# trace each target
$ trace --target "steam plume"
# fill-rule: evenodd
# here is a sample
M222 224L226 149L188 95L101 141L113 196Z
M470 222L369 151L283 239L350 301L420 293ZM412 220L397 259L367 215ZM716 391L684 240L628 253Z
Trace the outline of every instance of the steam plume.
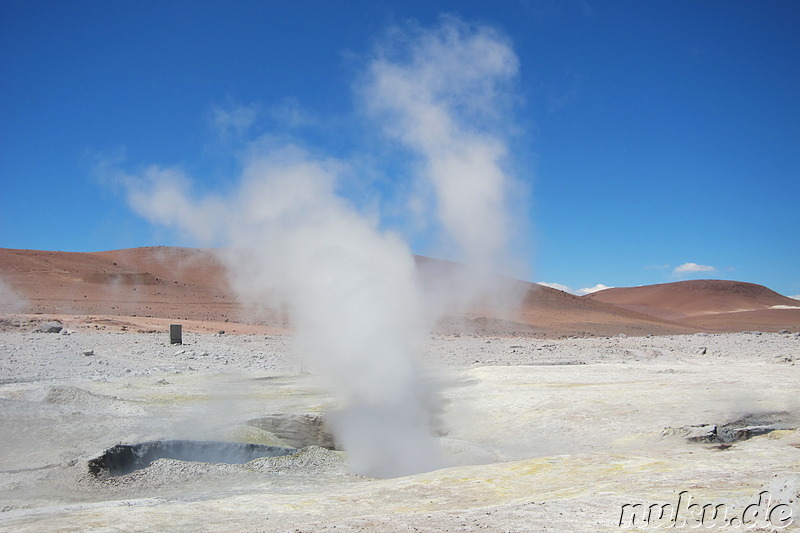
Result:
M14 313L23 311L27 305L26 299L21 295L7 282L0 276L0 312L7 313Z
M314 160L299 147L290 146L252 153L246 162L238 190L231 196L191 200L185 189L189 184L177 171L151 168L142 179L131 181L130 204L153 222L176 226L197 238L228 245L222 257L230 271L233 286L245 301L286 305L296 328L298 348L330 376L343 408L333 422L338 440L349 453L356 472L382 476L400 475L431 469L439 465L436 441L430 431L430 416L426 409L415 360L424 331L413 257L405 244L397 236L379 231L373 222L358 213L333 192L338 163Z
M505 167L508 151L507 137L513 125L507 114L513 92L511 88L518 71L517 57L505 39L491 28L471 25L452 17L442 17L442 26L433 30L413 28L407 32L396 30L390 43L371 65L361 88L371 114L383 124L387 134L418 155L420 163L419 179L424 184L417 189L432 190L432 198L426 201L442 229L441 242L449 256L467 266L443 284L439 283L435 308L465 311L477 303L493 305L497 312L512 307L516 297L514 285L496 274L519 274L518 263L510 252L513 227L519 224L508 196L513 191L520 192L517 184Z
M337 178L346 166L340 161L315 157L297 145L279 146L263 141L252 144L235 191L227 195L192 197L190 179L177 170L152 167L139 176L126 177L131 207L151 221L177 228L206 244L223 245L222 258L230 270L232 286L245 301L283 306L291 315L300 351L329 376L343 409L333 418L333 429L357 472L381 476L396 476L428 470L440 466L437 440L431 435L431 416L415 359L429 324L412 254L403 240L357 210L336 192ZM509 180L499 164L507 149L500 137L487 133L497 115L495 103L503 82L516 73L516 59L509 47L490 30L472 28L454 19L446 19L440 28L404 36L399 42L399 60L393 61L385 54L371 64L364 88L369 108L385 123L390 134L420 154L425 161L423 178L431 180L437 197L435 207L444 230L467 261L488 272L505 253L510 225L505 214Z
M419 154L423 158L422 177L432 184L435 195L435 212L446 234L456 247L456 259L468 265L490 271L502 269L507 258L510 229L508 194L512 181L501 165L508 152L503 129L508 126L501 104L508 99L508 84L517 76L518 60L512 50L494 30L482 27L474 28L457 19L444 16L442 26L434 31L417 30L409 34L396 31L394 43L370 67L364 91L371 113L385 123L388 134Z

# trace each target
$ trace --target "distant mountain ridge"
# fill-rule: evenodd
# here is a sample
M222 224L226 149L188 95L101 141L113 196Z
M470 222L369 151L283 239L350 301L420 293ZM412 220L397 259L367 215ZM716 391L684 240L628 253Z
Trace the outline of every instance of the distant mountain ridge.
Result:
M606 289L582 297L670 320L680 320L704 315L777 309L781 306L800 308L800 301L781 295L762 285L737 281L704 279L706 280L692 280L636 287Z
M167 319L230 322L287 326L287 318L283 312L256 312L238 303L229 285L224 267L212 250L158 246L88 253L0 249L0 278L18 297L14 303L0 301L0 313L95 315L123 317L130 322L136 317L158 317ZM763 286L735 281L697 280L638 287L608 289L581 297L529 282L510 280L517 304L512 310L489 302L453 312L440 321L439 331L511 336L518 335L555 336L681 334L703 331L740 331L748 329L800 331L800 306L797 301L780 295ZM452 283L462 266L452 262L417 256L416 261L423 281L427 278L430 290L437 290L436 283Z

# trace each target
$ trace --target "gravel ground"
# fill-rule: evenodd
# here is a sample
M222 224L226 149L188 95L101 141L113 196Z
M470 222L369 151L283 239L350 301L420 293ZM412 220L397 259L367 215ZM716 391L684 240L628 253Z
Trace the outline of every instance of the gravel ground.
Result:
M689 491L696 501L725 504L738 514L764 490L770 491L772 506L786 504L800 517L800 370L800 335L758 333L649 337L578 338L561 340L432 335L421 358L436 393L444 469L396 479L373 479L349 474L346 453L309 445L297 454L234 465L159 459L146 468L120 477L97 478L88 471L88 462L116 444L165 439L223 440L280 445L290 438L253 423L267 415L288 420L295 437L311 442L313 430L297 421L319 420L336 403L322 376L300 372L302 362L288 336L184 334L184 345L170 345L166 333L36 333L17 331L0 334L0 531L476 531L619 531L620 509L626 503L673 503L679 491ZM767 433L733 443L689 442L685 436L739 420L747 414L750 426L769 425ZM775 530L775 524L761 524L759 531Z

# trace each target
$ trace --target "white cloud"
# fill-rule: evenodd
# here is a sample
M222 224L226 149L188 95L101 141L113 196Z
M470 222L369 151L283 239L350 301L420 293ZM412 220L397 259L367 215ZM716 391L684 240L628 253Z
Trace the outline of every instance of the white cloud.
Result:
M789 297L793 299L800 300L800 294L796 295L790 296Z
M224 109L219 106L214 106L213 111L213 124L220 136L226 138L231 136L238 137L243 137L255 122L258 114L258 108L255 104L248 106L237 106L230 109Z
M547 287L574 294L574 290L567 286L561 284L555 283L541 282L537 282L537 284Z
M314 116L300 105L299 100L295 97L286 97L281 102L270 107L268 112L271 117L282 125L291 129L318 125Z
M685 263L675 268L673 271L674 274L688 273L697 272L714 272L718 270L715 267L706 265L702 265L692 262L688 262L690 263Z
M537 282L537 284L562 291L573 295L582 296L614 287L607 286L603 284L598 284L592 287L577 289L577 290L565 285L557 283Z
M579 289L576 293L580 295L585 295L600 291L614 287L607 286L603 284L598 284L592 287Z

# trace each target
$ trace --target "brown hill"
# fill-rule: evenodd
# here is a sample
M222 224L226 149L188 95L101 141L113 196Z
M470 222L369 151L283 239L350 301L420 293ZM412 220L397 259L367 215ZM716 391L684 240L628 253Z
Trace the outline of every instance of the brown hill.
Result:
M720 280L691 280L638 287L608 289L589 294L585 298L618 306L666 319L681 319L702 315L770 309L775 306L799 306L800 302L781 295L761 285L743 282Z
M700 331L697 327L663 319L602 302L589 300L555 289L535 284L525 283L525 296L518 314L517 320L547 333L565 336L574 335L582 336L589 335L609 336L623 333L629 335L649 335L682 334Z
M0 301L0 312L76 317L93 325L132 329L162 328L170 321L195 322L194 328L207 331L225 330L229 332L272 331L289 327L281 313L256 314L238 303L227 282L225 270L211 250L167 247L148 247L133 249L88 253L0 249L0 282L5 282L18 297L15 301ZM517 304L511 310L490 302L463 312L453 313L439 324L443 331L498 335L531 334L549 336L628 334L632 335L689 333L705 329L726 329L724 319L703 322L686 321L687 313L664 312L670 301L673 307L684 309L691 307L669 290L657 290L645 304L616 304L596 298L579 297L546 287L521 281L510 281ZM418 257L417 261L421 272L433 283L445 283L460 266L454 263ZM732 289L718 296L717 308L739 308L740 293ZM762 310L791 300L749 296L748 301L763 301ZM767 315L753 316L754 324L769 324L784 317L785 312L778 317ZM761 325L758 329L772 329ZM761 287L779 298L784 298Z
M457 330L467 324L467 329L483 334L531 334L549 336L608 336L622 333L632 335L692 333L700 330L694 326L673 322L600 302L591 301L559 290L537 284L498 277L487 282L496 284L492 289L501 295L493 302L487 302L455 317L442 321L443 330ZM451 283L458 279L465 280L460 274L466 269L461 265L448 261L417 256L417 266L428 286L428 291L436 291L439 285ZM458 291L469 290L468 286L454 287Z
M150 247L135 249L88 253L0 249L0 278L12 288L17 297L15 302L5 302L6 310L0 304L0 311L13 311L21 313L60 315L97 315L96 319L109 322L105 317L112 316L142 319L153 318L224 322L228 319L239 319L240 307L228 287L223 269L212 253L206 250L166 247Z
M600 302L661 318L712 330L739 331L743 329L762 329L766 330L793 329L800 327L800 302L781 295L761 285L751 283L723 280L692 280L646 286L608 289L582 297L589 300Z
M276 313L270 316L256 315L239 305L227 283L224 268L210 250L164 247L149 247L134 249L87 253L0 249L0 276L20 297L13 312L86 317L91 323L142 329L174 320L203 322L206 330L214 330L221 325L229 332L253 330L242 325L256 325L282 328L287 326L284 317ZM439 325L445 332L470 331L482 334L504 335L523 334L560 335L664 334L696 331L696 327L670 322L606 304L583 299L549 288L525 282L511 281L517 305L511 310L492 304L472 308L468 313L453 313ZM434 284L453 278L452 273L460 267L454 263L417 257L419 268Z

